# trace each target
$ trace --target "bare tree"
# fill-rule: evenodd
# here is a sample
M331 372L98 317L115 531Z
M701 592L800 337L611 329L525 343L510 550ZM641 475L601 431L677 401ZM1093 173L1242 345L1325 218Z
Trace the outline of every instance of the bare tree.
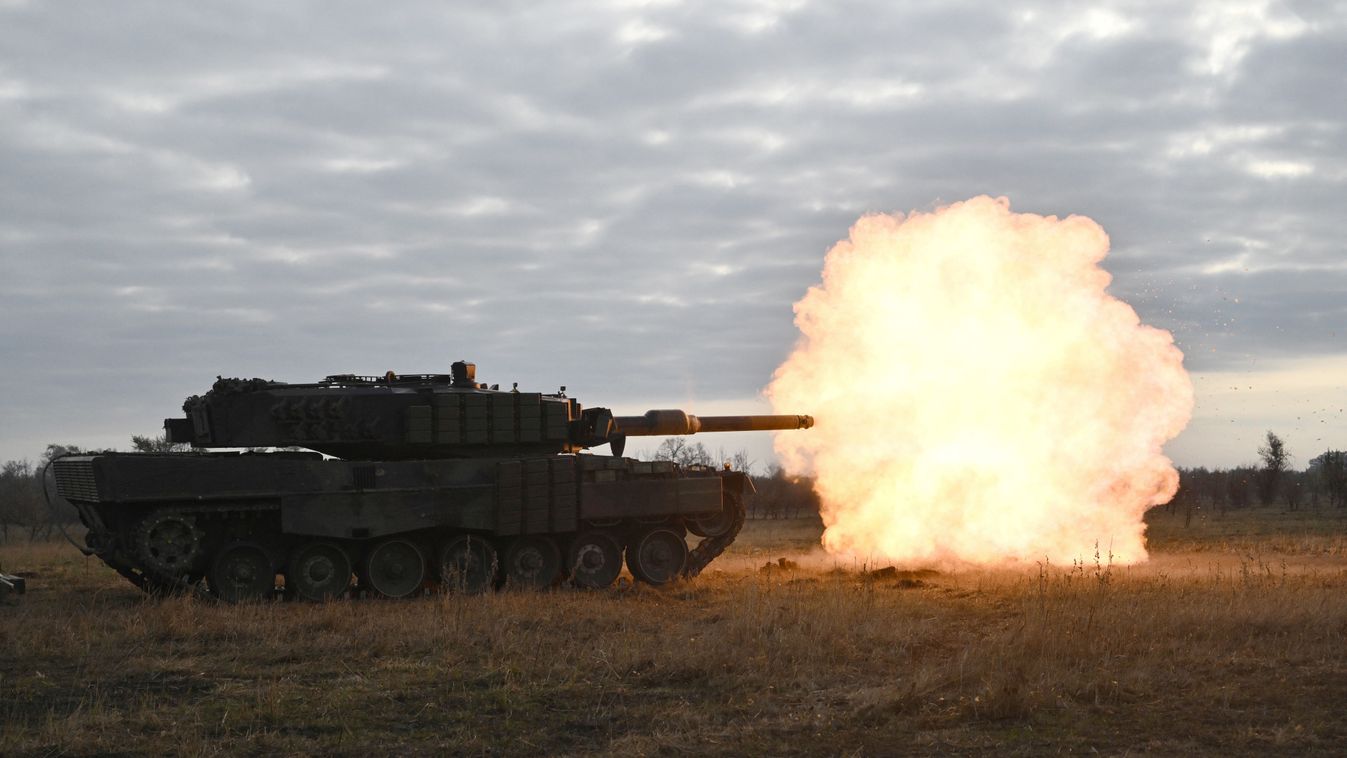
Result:
M3 534L8 538L10 526L26 527L29 531L29 541L35 541L39 534L50 535L53 524L42 503L39 478L35 476L32 464L26 460L5 462L0 470L0 506L3 510Z
M1251 466L1241 466L1224 473L1226 488L1226 498L1225 502L1231 509L1241 509L1249 506L1252 499L1252 489L1257 479L1258 471Z
M730 460L731 466L734 470L743 472L751 475L756 462L749 458L747 450L742 448L733 455Z
M814 481L810 478L788 476L780 466L773 466L768 476L758 476L753 478L757 494L753 502L755 516L759 518L783 519L800 517L818 512L820 505L818 496L814 489Z
M155 437L139 435L132 435L131 440L134 451L151 453L176 452L184 450L188 447L186 444L169 442L165 433Z
M1347 506L1347 452L1330 450L1311 461L1309 471L1313 473L1319 481L1319 485L1328 497L1330 505L1338 507Z
M81 447L73 445L64 445L52 443L47 445L41 459L44 466L49 462L65 455L79 455L85 452Z
M15 461L6 461L0 471L0 542L8 542L10 527L21 527L24 522L24 516L21 512L22 508L22 496L18 484L21 462Z
M708 450L700 443L689 444L685 438L680 436L674 436L666 439L659 445L654 454L654 459L671 461L681 466L699 465L708 466L714 465L714 461Z
M1288 471L1284 482L1283 491L1284 497L1288 510L1293 511L1299 510L1300 506L1303 502L1306 489L1306 477L1302 472Z
M1180 479L1180 485L1175 497L1171 499L1167 507L1169 513L1174 515L1181 507L1184 515L1184 528L1190 527L1195 507L1200 509L1202 500L1205 495L1210 474L1204 467L1194 469L1179 469Z
M677 436L664 439L656 449L653 455L653 459L657 460L677 462L684 456L686 448L688 444L686 438Z
M1280 489L1291 457L1282 440L1270 429L1266 434L1266 443L1257 450L1263 465L1259 471L1257 481L1258 493L1261 504L1268 505L1275 499Z
M64 455L81 453L80 448L70 445L49 444L36 466L26 460L10 460L0 465L0 541L8 541L12 529L27 529L29 541L50 537L57 524L78 521L78 510L54 493L54 482L47 468L49 462ZM51 507L48 507L46 493L51 493ZM48 481L44 482L43 475L48 475Z

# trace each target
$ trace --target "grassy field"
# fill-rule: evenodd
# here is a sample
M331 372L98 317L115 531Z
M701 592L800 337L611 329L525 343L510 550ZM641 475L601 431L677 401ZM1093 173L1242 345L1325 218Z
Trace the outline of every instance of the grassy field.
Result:
M1347 520L1340 514L1257 511L1192 517L1156 511L1152 517L1153 561L1141 567L1119 568L1100 563L945 573L837 567L814 550L820 526L810 521L751 521L733 550L696 581L660 591L624 583L607 592L499 593L491 596L228 607L187 599L149 600L95 560L86 560L64 543L0 546L0 567L33 573L26 598L0 609L0 755L31 754L669 754L1146 753L1341 754L1347 739Z

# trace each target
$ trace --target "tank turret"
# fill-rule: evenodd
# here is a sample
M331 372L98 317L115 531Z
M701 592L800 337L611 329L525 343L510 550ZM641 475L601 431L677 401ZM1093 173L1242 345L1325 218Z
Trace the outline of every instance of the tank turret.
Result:
M613 455L621 455L627 436L682 435L711 432L805 429L813 425L811 417L774 415L698 417L679 410L652 410L641 416L614 416L607 408L586 408L562 392L552 394L501 389L476 381L475 363L454 362L451 373L398 375L391 371L383 376L333 375L313 384L291 384L260 379L218 379L206 395L189 397L184 404L185 417L164 420L168 440L201 448L303 447L341 458L417 459L559 454L610 444Z

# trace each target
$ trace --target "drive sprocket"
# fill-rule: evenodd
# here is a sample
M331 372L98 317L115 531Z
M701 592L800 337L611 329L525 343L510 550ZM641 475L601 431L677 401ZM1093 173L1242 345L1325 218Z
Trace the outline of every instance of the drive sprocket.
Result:
M171 509L158 509L146 515L137 526L135 533L135 552L143 570L158 579L175 584L185 576L198 571L204 555L203 534L197 525L194 515Z
M683 577L689 579L696 577L707 565L727 549L734 541L745 523L747 515L743 494L730 492L726 495L724 508L727 512L728 524L719 535L704 538L693 548L689 551L682 573Z

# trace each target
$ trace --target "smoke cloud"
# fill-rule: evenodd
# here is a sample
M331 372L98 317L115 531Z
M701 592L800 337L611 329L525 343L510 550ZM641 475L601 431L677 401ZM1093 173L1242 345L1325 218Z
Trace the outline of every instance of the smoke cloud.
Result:
M977 197L927 213L864 216L827 255L821 279L794 307L801 338L794 352L778 369L766 393L779 412L811 412L817 421L811 432L779 435L775 443L788 472L816 475L825 524L824 547L833 554L869 560L990 564L1008 561L1092 559L1096 551L1120 564L1146 560L1143 512L1174 497L1179 477L1161 448L1187 425L1193 406L1193 388L1170 333L1142 324L1132 307L1106 292L1111 276L1099 266L1108 252L1108 237L1098 223L1075 215L1064 219L1012 212L1006 198Z

